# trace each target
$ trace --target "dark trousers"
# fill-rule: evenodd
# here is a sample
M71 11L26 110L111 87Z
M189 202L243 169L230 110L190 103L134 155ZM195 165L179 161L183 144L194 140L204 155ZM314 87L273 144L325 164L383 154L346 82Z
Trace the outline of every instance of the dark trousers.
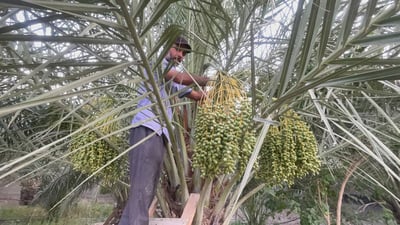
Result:
M149 219L148 210L155 195L155 193L160 176L162 167L163 159L166 149L163 136L155 135L136 147L129 152L130 188L129 197L120 220L119 225L149 225ZM146 127L141 126L131 129L129 140L131 146L137 143L153 133L154 131Z

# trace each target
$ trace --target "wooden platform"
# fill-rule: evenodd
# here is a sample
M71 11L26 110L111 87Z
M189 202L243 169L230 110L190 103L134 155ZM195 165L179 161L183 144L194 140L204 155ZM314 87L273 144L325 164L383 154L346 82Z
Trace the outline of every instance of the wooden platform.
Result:
M180 218L155 218L151 217L153 216L157 206L157 201L158 200L154 199L149 209L149 217L150 215L149 225L191 225L193 221L200 196L200 194L196 193L191 193L185 205L185 207L182 214ZM92 225L103 225L103 223L96 223Z
M149 225L187 225L188 223L187 219L179 218L150 218L149 223Z

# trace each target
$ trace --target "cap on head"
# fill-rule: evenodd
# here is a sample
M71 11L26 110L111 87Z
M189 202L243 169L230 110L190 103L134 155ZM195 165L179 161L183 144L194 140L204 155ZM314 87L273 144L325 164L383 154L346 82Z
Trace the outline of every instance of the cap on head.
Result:
M178 36L175 41L174 44L178 46L177 47L181 49L186 53L190 53L191 51L191 47L188 42L184 37L180 36Z

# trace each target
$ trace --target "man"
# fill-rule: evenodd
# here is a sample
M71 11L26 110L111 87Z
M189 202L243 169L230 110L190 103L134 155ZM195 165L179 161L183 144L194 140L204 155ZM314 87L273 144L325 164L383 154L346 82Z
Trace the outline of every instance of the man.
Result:
M156 116L151 107L148 107L134 116L132 124L143 124L130 130L129 145L134 145L148 136L157 133L144 142L134 148L129 152L130 186L129 198L122 215L119 225L148 225L149 221L148 210L153 199L161 172L164 154L166 150L165 142L169 140L168 130ZM168 98L169 91L178 92L178 97L187 97L197 101L203 98L203 92L193 90L186 86L195 82L201 86L205 86L208 81L208 77L195 76L178 70L174 67L183 61L185 55L191 51L191 47L188 43L186 39L180 36L175 41L173 45L169 50L163 61L163 70L167 70L164 77L167 82L155 75L154 79L157 81L161 97L163 100L169 119L172 119L172 110ZM146 106L152 103L150 98L146 97L138 103L138 108ZM143 94L148 91L143 85L139 90L139 94Z

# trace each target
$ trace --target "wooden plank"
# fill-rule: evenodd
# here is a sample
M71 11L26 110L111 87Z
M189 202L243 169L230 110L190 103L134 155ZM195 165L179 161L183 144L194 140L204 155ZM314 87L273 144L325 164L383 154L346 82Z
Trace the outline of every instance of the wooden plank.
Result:
M149 223L149 225L186 225L187 223L188 222L184 219L180 218L150 218Z
M184 225L191 225L193 221L196 211L198 200L199 202L200 194L196 193L191 193L183 211L181 218L186 220L186 224Z
M157 207L157 198L154 198L150 206L149 211L149 217L153 217L154 214Z

